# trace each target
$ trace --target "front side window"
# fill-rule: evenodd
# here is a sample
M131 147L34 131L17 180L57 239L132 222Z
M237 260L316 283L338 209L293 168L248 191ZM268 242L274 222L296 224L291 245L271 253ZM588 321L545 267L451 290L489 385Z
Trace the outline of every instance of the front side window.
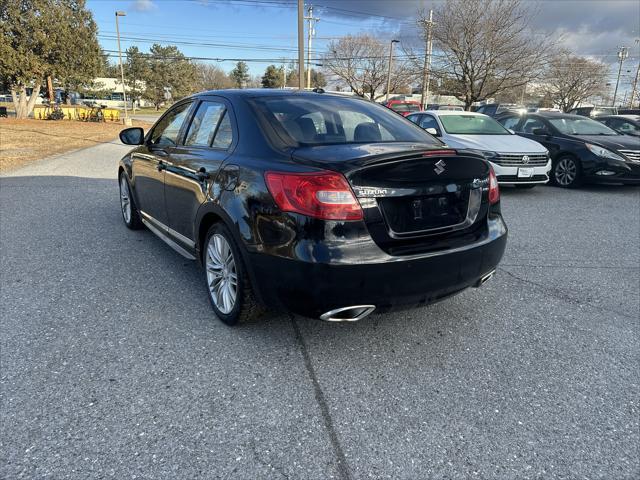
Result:
M535 129L544 129L544 124L541 120L534 118L528 118L524 123L521 129L522 132L526 133L533 134Z
M499 122L492 118L484 115L455 114L457 115L443 115L439 117L445 131L450 134L471 135L511 135Z
M587 118L581 118L565 117L563 118L552 118L548 120L552 125L562 133L568 135L618 135L618 133L600 122Z
M617 127L619 131L628 134L635 135L639 135L640 133L640 126L629 121L618 121L620 122L618 126Z
M211 145L215 131L220 119L224 112L225 108L224 104L217 102L211 102L207 101L201 103L190 125L185 141L185 145L192 146L203 146L207 147Z
M384 142L418 142L441 146L441 143L412 123L401 118L387 108L367 101L345 97L339 97L319 94L314 96L262 96L253 98L249 101L258 114L264 118L266 124L271 125L280 139L288 145L317 145Z
M180 130L189 110L191 103L185 103L176 107L165 115L156 125L153 130L150 139L152 145L173 147L177 145L178 137Z
M419 124L423 129L432 128L433 128L439 131L439 126L435 118L430 115L424 115L422 119Z

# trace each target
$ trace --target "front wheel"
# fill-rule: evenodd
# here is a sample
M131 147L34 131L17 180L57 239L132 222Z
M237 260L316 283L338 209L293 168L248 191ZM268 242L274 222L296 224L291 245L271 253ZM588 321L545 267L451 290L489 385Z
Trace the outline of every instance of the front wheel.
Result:
M569 156L563 156L554 163L551 174L551 179L555 185L565 188L573 188L578 187L581 183L581 170L579 162L576 158Z
M206 238L204 255L205 278L209 299L216 315L222 322L230 326L249 321L258 317L262 311L254 297L250 282L244 266L240 251L228 229L223 224L215 224L209 230Z

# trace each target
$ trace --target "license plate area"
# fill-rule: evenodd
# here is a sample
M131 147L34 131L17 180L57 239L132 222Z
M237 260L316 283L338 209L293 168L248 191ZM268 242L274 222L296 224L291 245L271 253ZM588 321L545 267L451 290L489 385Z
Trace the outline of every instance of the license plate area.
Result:
M470 196L474 197L474 204L471 222L472 224L480 204L479 189L450 192L444 192L434 195L378 198L378 205L392 237L410 236L412 235L438 233L459 228L463 228L469 223L470 203Z
M531 178L534 174L534 168L528 167L530 168L519 168L518 171L518 178Z

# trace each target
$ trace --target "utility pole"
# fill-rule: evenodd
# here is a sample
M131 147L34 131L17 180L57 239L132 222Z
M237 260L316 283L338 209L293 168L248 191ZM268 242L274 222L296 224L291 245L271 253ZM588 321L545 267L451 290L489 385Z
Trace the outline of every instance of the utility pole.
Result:
M315 35L315 30L314 25L321 19L313 17L313 7L311 4L308 8L308 16L303 18L308 21L308 34L307 57L307 88L310 89L311 87L311 61L312 39Z
M636 95L637 87L640 75L640 59L638 59L638 65L635 77L633 82L632 89L631 97L629 105L630 108L633 108L633 103ZM640 39L636 39L635 43L639 48L640 46ZM636 53L638 51L637 47L636 49Z
M628 57L628 51L627 47L623 46L619 48L618 54L619 62L619 70L617 75L617 79L613 99L612 106L615 106L616 99L619 83L623 61Z
M427 30L426 40L425 57L423 69L423 77L421 97L421 101L422 109L426 109L429 95L430 72L432 48L432 39L433 17L433 10L429 10L429 20L425 22Z
M297 18L298 38L298 77L299 89L302 90L304 89L304 24L304 0L298 0L298 14Z
M126 125L130 125L131 121L128 116L126 92L123 67L121 51L119 30L118 17L122 16L126 16L126 13L122 11L115 11L116 22L117 40L119 61L123 93L124 107L124 119L123 123Z
M393 47L394 43L399 43L399 41L394 39L390 41L390 47L388 65L388 76L387 81L386 98L386 102L390 101L389 100L389 96L391 85L392 62L393 60Z

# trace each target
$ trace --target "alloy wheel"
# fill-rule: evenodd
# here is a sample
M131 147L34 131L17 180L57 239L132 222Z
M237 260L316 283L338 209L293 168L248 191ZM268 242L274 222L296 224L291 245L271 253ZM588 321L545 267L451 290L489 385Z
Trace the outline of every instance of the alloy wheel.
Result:
M574 160L570 158L561 158L555 168L555 177L558 184L562 186L568 186L572 184L576 179L577 175L577 168L576 164Z
M238 290L236 265L231 247L225 237L219 234L215 234L210 237L207 247L206 254L206 268L207 280L211 297L213 302L217 309L224 314L229 314L233 309L236 303L237 294Z
M124 219L127 224L129 224L131 220L131 205L130 194L128 184L123 174L120 178L120 193L121 207Z

